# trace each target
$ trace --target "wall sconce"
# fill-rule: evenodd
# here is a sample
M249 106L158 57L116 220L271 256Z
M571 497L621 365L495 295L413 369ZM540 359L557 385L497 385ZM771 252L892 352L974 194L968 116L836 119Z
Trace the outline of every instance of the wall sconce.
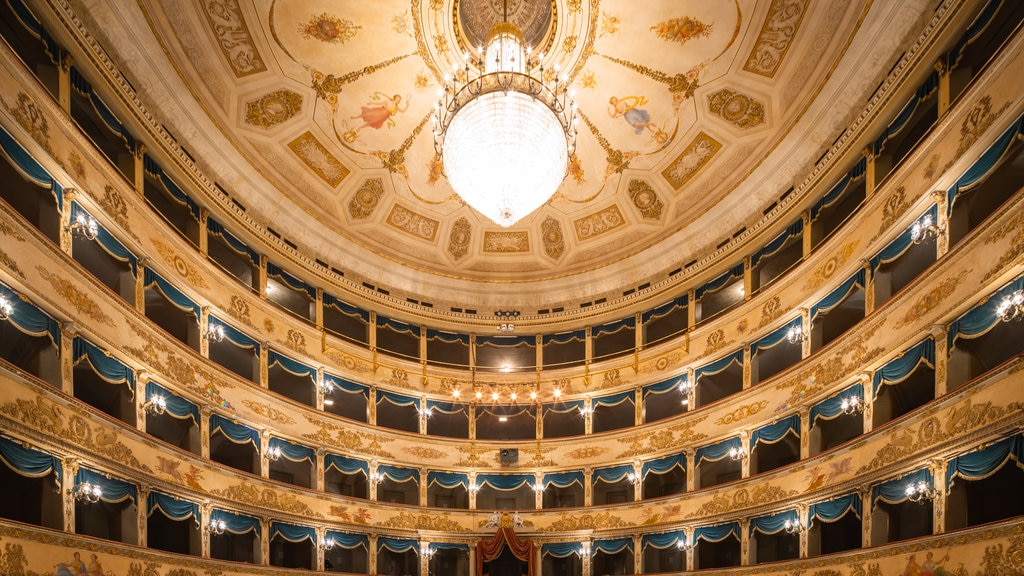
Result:
M682 405L687 406L689 403L689 396L692 389L692 385L688 381L684 380L679 383L678 388L679 391L682 396L681 403Z
M435 551L431 546L429 542L420 542L419 547L421 557L428 560L434 555Z
M329 537L325 537L325 539L319 545L320 548L325 551L329 551L333 549L335 545L335 540Z
M996 314L1002 321L1007 322L1024 319L1024 291L1018 290L1003 298L996 310Z
M594 412L594 408L589 406L583 406L579 408L580 415L585 418L591 416Z
M695 549L697 545L696 541L691 542L685 535L681 540L678 540L676 545L677 549L685 553L689 553Z
M472 494L476 494L480 490L480 486L478 485L474 482L475 483L470 483L467 488L470 493Z
M533 490L537 493L543 493L545 490L545 486L543 483L537 482L532 485Z
M275 462L279 460L282 456L282 452L279 446L274 446L272 447L268 447L265 454L264 453L264 458L271 462Z
M928 239L935 239L945 231L934 223L930 214L926 214L913 224L911 228L911 239L914 244L919 244Z
M906 488L905 493L908 499L912 502L924 504L922 503L933 500L936 496L935 490L930 483L923 481L909 484Z
M158 394L153 394L148 401L144 403L143 407L147 413L161 415L165 413L167 406L166 398Z
M376 486L383 482L385 478L383 474L375 471L370 474L368 479L371 485Z
M225 337L225 331L223 326L218 324L213 325L209 325L204 334L204 336L207 340L215 342L222 342Z
M13 305L5 296L0 296L0 320L8 320L11 313L13 313Z
M99 485L88 482L84 482L75 486L73 490L75 500L88 503L95 503L99 502L102 496L102 490Z
M627 475L627 479L629 483L635 486L640 485L642 480L640 476L634 472L632 472Z
M805 337L802 326L799 325L789 328L786 335L787 340L790 344L794 344L801 343L805 340Z
M95 240L98 233L98 223L94 218L83 213L79 213L75 220L66 225L65 230L74 237L83 238L89 240Z
M741 448L731 448L728 454L729 458L735 461L741 461L747 458L747 452Z
M418 414L420 418L424 419L428 419L432 415L434 407L425 407L418 409Z
M796 521L786 520L784 524L784 529L787 534L799 534L807 530L807 527L803 525L801 521L798 518Z
M223 535L226 530L226 522L223 520L218 520L211 518L209 523L207 529L210 534L217 535Z
M841 402L840 407L843 413L848 415L859 414L864 411L864 406L861 402L859 397L854 395L846 398L843 398Z
M585 558L590 556L592 551L591 544L588 540L581 543L580 548L580 552L581 556Z

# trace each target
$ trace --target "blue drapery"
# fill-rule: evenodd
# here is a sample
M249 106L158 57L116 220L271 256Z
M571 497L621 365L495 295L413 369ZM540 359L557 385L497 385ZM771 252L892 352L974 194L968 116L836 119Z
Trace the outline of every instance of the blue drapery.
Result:
M688 295L684 294L664 304L658 306L653 309L643 312L640 319L644 323L666 316L670 314L679 308L685 308L688 304Z
M580 555L580 544L577 542L564 542L562 543L545 543L541 545L541 552L542 556L550 556L556 558L565 558L574 555Z
M450 489L458 487L468 488L469 478L467 474L454 472L428 471L427 482L428 486L436 483L443 488Z
M12 311L9 316L9 320L16 328L25 333L34 336L48 336L55 347L59 348L61 340L61 335L59 323L34 305L21 299L15 291L0 283L0 295L6 298L8 302L12 307Z
M63 53L62 49L32 13L22 0L9 0L8 3L19 20L32 35L36 37L42 42L49 57L53 64L59 64Z
M599 551L609 555L618 553L624 550L632 551L633 542L631 537L623 537L625 538L607 539L594 539L593 548L595 552Z
M219 430L228 440L238 444L245 444L252 443L258 451L260 448L260 438L257 430L235 422L221 415L215 413L210 415L210 432L211 436Z
M862 268L842 284L833 290L821 300L812 306L810 312L810 320L813 322L819 314L827 313L842 303L853 290L857 288L864 289L866 273L864 269Z
M732 449L738 450L742 448L742 440L737 436L712 445L702 447L697 449L695 459L695 466L699 466L702 460L715 461L720 460L726 457Z
M426 333L426 340L437 340L445 343L452 344L459 343L468 346L470 342L469 334L446 332L430 328L427 328Z
M309 299L316 301L316 288L287 272L271 262L267 262L267 275L281 281L294 291L304 292Z
M687 381L687 376L684 374L656 383L648 385L642 388L642 396L645 400L649 394L661 394L669 392L673 390L678 390L679 386Z
M661 550L662 549L672 548L676 547L679 541L688 541L684 530L678 530L655 534L643 534L640 548L645 551L648 547Z
M451 414L464 413L468 414L469 408L468 404L443 401L428 399L426 403L427 409L429 411L436 411L445 414Z
M120 361L106 354L106 352L81 337L75 337L73 344L74 360L75 366L83 360L87 360L97 374L104 380L113 384L126 383L134 395L135 383L135 375L133 371Z
M649 472L658 475L667 473L678 467L685 472L687 465L687 458L685 452L680 454L668 456L643 462L641 476L645 479Z
M823 210L840 199L851 183L863 177L866 172L867 162L867 157L863 157L820 199L812 207L810 213L810 221L813 222L818 218Z
M316 535L314 527L300 526L276 521L271 523L269 535L271 540L277 536L281 536L284 540L295 543L304 541L308 539L316 544Z
M906 230L870 259L870 268L873 274L880 265L889 263L896 260L913 246L913 228L911 227ZM933 204L927 211L918 218L917 222L926 216L930 217L932 223L937 223L937 205Z
M574 331L552 334L546 334L542 336L542 345L553 344L565 344L574 341L585 341L586 337L585 330L574 330Z
M276 365L280 366L283 370L293 375L303 377L308 377L315 382L317 378L317 369L286 356L272 349L268 350L268 368Z
M1002 300L1017 290L1024 290L1024 277L1019 277L995 292L983 303L976 306L961 316L950 325L947 335L948 351L951 355L955 344L959 338L971 339L979 337L985 334L1001 321L995 311Z
M211 520L218 522L222 520L225 524L225 530L233 534L245 534L251 531L254 532L257 537L261 537L261 527L259 519L249 516L223 510L213 509L211 512Z
M1015 121L965 172L947 191L947 213L951 213L957 199L983 180L998 164L1018 135L1024 133L1024 115Z
M414 406L418 411L421 406L420 398L407 396L396 393L378 389L376 392L376 403L379 404L383 401L387 401L397 406Z
M365 461L329 453L325 455L325 471L332 467L344 474L356 474L362 472L365 476L369 477L369 464Z
M418 338L421 334L420 327L415 325L410 324L386 317L382 315L378 315L376 318L376 324L378 328L387 328L395 332L402 333L408 333Z
M179 187L170 176L166 174L156 161L147 154L143 158L143 166L145 171L160 180L164 187L171 195L174 200L188 208L191 215L196 221L200 220L201 207Z
M862 504L858 494L854 493L827 501L815 503L810 506L808 512L809 522L808 526L812 525L815 519L819 519L827 523L835 522L840 519L848 512L853 512L857 518L861 517Z
M333 540L336 546L346 549L362 548L368 550L369 546L369 539L367 535L363 534L357 534L342 532L334 530L327 530L325 534L325 538Z
M63 187L57 180L24 149L4 127L0 125L0 147L11 161L12 165L30 181L39 186L50 189L54 195L57 211L61 212L63 208Z
M486 345L498 348L534 347L536 343L535 336L530 335L516 336L497 336L477 335L476 340L476 345L481 346Z
M798 317L751 344L751 357L755 356L759 351L769 349L785 341L790 330L798 327L802 329L803 325L803 321L802 317Z
M780 234L752 255L750 261L750 265L753 269L759 263L761 259L775 255L784 248L787 243L791 238L802 235L803 231L803 219L798 219Z
M522 474L478 474L475 481L477 485L481 487L486 484L498 490L505 491L515 490L524 485L533 485L535 479L534 475Z
M60 459L47 453L26 447L15 441L6 437L0 436L0 458L14 471L23 476L35 478L47 476L52 472L56 474L55 481L58 485L62 482L62 467Z
M271 437L268 442L269 449L277 448L280 449L282 456L287 459L294 462L300 462L307 461L311 464L315 464L315 451L313 448L294 443L277 437Z
M469 544L461 543L437 542L430 542L430 550L456 550L464 552L468 554L470 550Z
M634 472L633 466L629 464L593 469L592 480L594 485L599 481L611 484L618 482L628 477L628 475Z
M368 397L369 387L325 372L323 376L324 381L345 392L356 394L359 394L365 397Z
M947 489L951 486L957 477L962 477L969 481L984 479L999 469L1010 459L1016 460L1018 466L1024 468L1024 435L1018 434L993 444L984 449L968 453L951 459L947 464L946 477Z
M956 67L963 55L964 51L968 45L984 32L1001 5L1006 0L989 0L983 9L967 28L964 33L949 51L946 56L947 66L947 70L952 70Z
M799 520L797 510L787 510L775 514L751 518L749 526L749 532L752 536L755 531L768 535L775 534L783 530L787 521L794 524Z
M597 337L606 334L612 334L624 329L631 329L635 328L635 317L629 317L623 319L599 325L593 326L591 331L592 337Z
M594 398L592 400L592 407L603 406L614 406L624 402L635 403L635 391L631 390L612 395Z
M585 477L583 471L566 471L568 472L548 473L543 476L542 485L546 487L550 485L560 488L567 488L577 483L581 488L584 487Z
M179 499L175 497L155 491L151 491L148 496L147 501L147 514L152 515L154 511L159 510L166 516L171 519L176 521L185 520L191 517L198 526L200 519L199 504Z
M197 426L200 422L200 414L198 406L174 394L152 381L148 381L146 385L146 401L151 400L155 395L163 398L166 404L166 412L175 418L184 419L191 418Z
M97 232L95 240L99 246L111 256L116 259L123 262L128 262L133 276L137 276L137 257L130 251L104 227L97 222ZM86 219L92 218L91 214L82 207L77 201L73 201L71 205L71 221L74 222L81 216Z
M255 266L259 266L261 262L260 254L232 234L220 223L212 217L207 217L207 228L210 233L221 237L230 248L237 253L248 257L251 263Z
M411 551L418 551L417 541L414 539L407 539L381 536L377 538L378 551L386 549L399 554Z
M817 418L829 420L843 414L842 405L843 400L848 398L855 397L861 402L863 399L863 387L861 383L856 383L838 393L823 401L818 403L811 407L809 417L809 426L813 427Z
M800 418L799 414L794 414L772 424L756 429L752 432L750 442L750 449L754 450L758 442L764 442L767 444L775 443L783 439L788 434L795 434L799 439L800 433Z
M907 500L906 489L908 485L920 482L925 482L931 485L933 481L931 473L927 467L913 472L909 473L901 477L883 482L873 486L871 493L871 503L872 507L876 505L879 499L887 503L896 504Z
M194 315L197 321L200 317L201 311L201 306L183 293L175 286L163 278L157 273L147 266L144 270L144 279L143 283L146 288L155 285L157 289L161 292L172 305L183 311L188 312Z
M700 378L704 376L711 376L722 372L728 368L731 364L736 363L743 366L743 350L741 349L733 353L709 364L696 368L694 372L695 381L699 382Z
M742 278L744 274L744 265L740 263L714 279L697 288L694 294L695 301L701 300L702 296L716 291L723 288L730 282L738 278Z
M347 303L325 292L323 295L323 300L324 306L328 306L333 307L345 315L352 317L358 317L368 324L370 316L369 312Z
M693 542L696 542L702 539L709 542L719 542L731 536L735 537L738 541L741 537L740 526L738 522L731 522L713 526L705 526L699 527L695 530Z
M419 476L418 470L412 468L408 468L391 465L380 464L377 469L377 472L389 479L395 482L401 483L409 481L414 481L417 485Z
M915 371L919 364L923 362L928 366L933 368L935 352L934 340L929 338L924 340L875 371L873 378L873 391L876 396L880 387L884 384L889 385L897 384L907 378Z
M110 131L124 140L127 150L133 153L136 151L136 140L127 128L110 109L91 85L81 74L75 66L71 66L69 75L71 86L84 95L88 96L93 107L103 122Z
M904 129L914 114L919 104L930 97L939 86L939 76L938 71L933 71L925 80L915 93L876 139L873 146L873 154L877 156L881 153L886 142Z
M83 483L88 482L101 488L101 500L110 503L117 503L129 499L133 502L137 502L137 489L135 485L120 479L109 478L95 471L80 467L75 476L75 486Z
M542 411L544 415L550 412L559 413L567 413L580 410L585 407L585 400L575 400L573 401L568 401L542 405Z
M245 349L252 349L257 356L260 354L260 343L255 339L247 335L225 322L212 315L208 316L208 324L211 329L217 326L222 327L226 340L239 347Z

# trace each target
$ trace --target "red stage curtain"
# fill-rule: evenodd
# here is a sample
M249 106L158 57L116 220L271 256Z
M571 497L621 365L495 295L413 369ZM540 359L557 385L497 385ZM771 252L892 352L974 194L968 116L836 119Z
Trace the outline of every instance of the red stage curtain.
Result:
M480 541L477 545L477 574L483 574L483 564L497 558L500 554L503 547L507 545L516 558L528 563L528 576L535 576L534 558L535 546L533 540L519 539L511 527L501 527L490 541Z

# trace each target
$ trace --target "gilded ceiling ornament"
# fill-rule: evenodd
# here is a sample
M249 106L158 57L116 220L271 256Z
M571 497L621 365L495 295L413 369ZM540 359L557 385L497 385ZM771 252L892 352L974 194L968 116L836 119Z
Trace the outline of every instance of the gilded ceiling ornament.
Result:
M692 98L695 91L699 86L699 77L700 68L695 68L686 73L679 73L672 75L618 58L602 54L600 55L606 59L668 86L669 93L681 93L686 99Z
M398 204L395 204L387 218L387 223L393 227L406 233L425 241L433 242L435 238L440 223L436 220L428 218Z
M80 314L84 314L95 322L114 327L114 320L104 312L100 305L83 292L78 289L75 284L59 275L53 274L40 265L36 265L36 271L52 286L54 292L58 294Z
M635 179L629 181L628 189L630 197L638 210L645 219L658 219L662 216L663 205L653 188L646 181Z
M748 128L765 123L765 115L763 103L750 97L727 88L723 88L707 96L709 109L712 113L741 128Z
M698 20L684 16L657 23L649 28L662 40L684 44L688 41L695 38L705 38L709 37L713 29L713 25L704 23Z
M460 217L454 224L449 236L448 252L454 259L458 260L465 256L468 252L471 239L471 226L468 220L464 217Z
M237 0L208 0L202 4L203 12L207 19L211 31L216 38L224 56L236 76L241 77L256 73L266 71L266 66L255 46L250 32L244 19Z
M600 14L600 20L598 36L599 38L607 35L612 35L616 34L621 23L621 22L618 16L608 14L607 12L601 11Z
M302 95L287 89L280 89L246 102L246 111L245 122L250 125L265 128L269 128L282 123L293 117L301 111L302 103Z
M397 56L375 64L368 65L358 70L338 76L331 74L325 74L317 70L312 71L311 87L316 93L318 97L328 102L334 109L337 105L337 96L342 90L344 86L357 80L365 75L374 73L415 54L411 53Z
M744 67L746 71L768 77L774 77L794 39L806 10L807 0L773 0L760 33Z
M616 204L613 204L597 212L584 217L573 222L577 238L580 241L588 240L611 231L622 226L626 225L626 221L621 212Z
M311 17L309 21L299 24L298 31L304 38L332 44L343 44L354 37L362 27L349 20L336 17L325 13Z
M488 253L520 253L529 252L528 232L506 231L485 231L484 235L483 252Z
M370 217L378 205L380 199L384 192L382 179L378 178L369 178L364 181L362 186L356 191L350 199L348 205L348 209L350 214L353 219L365 219Z
M566 248L561 230L559 221L549 216L542 222L542 238L544 245L545 253L550 257L554 259L560 258L564 253Z
M344 178L348 176L349 170L322 145L311 132L307 131L288 144L289 148L315 173L333 188L338 186Z
M723 145L702 131L694 139L672 163L662 171L662 175L675 190L679 191L685 183L689 181L702 167L706 165Z

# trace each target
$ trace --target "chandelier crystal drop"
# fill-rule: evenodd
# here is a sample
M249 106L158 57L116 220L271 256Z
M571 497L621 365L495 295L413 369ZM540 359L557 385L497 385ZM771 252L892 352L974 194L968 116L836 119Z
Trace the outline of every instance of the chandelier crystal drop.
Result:
M448 79L437 103L434 124L435 150L441 157L445 173L453 189L465 202L500 226L511 226L544 204L555 193L565 176L569 160L575 146L575 106L569 94L566 80L555 74L553 82L544 82L543 54L537 62L529 57L520 30L508 21L492 26L485 48L473 62L467 54L464 68ZM459 72L466 78L461 85L455 80ZM471 63L480 72L472 78Z

